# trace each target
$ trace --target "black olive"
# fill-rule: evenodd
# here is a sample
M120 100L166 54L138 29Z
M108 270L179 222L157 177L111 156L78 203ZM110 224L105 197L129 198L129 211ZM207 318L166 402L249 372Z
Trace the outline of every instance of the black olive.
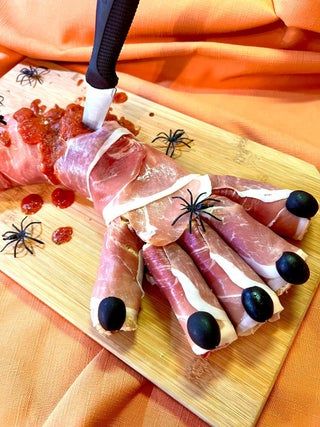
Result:
M187 323L187 327L190 337L195 344L204 349L209 350L213 349L219 345L221 339L221 335L220 328L216 320L209 312L199 311L192 314L188 319Z
M258 322L262 323L266 321L272 317L274 310L274 305L272 299L268 293L263 289L257 286L255 286L244 289L242 293L241 300L245 310L251 318Z
M309 193L302 190L298 190L291 192L286 202L286 208L292 213L297 216L305 218L310 218L314 216L318 211L319 207L317 200Z
M310 273L309 267L305 261L300 256L293 252L284 252L282 256L276 261L276 267L279 274L286 282L297 285L305 283L309 279Z
M107 297L100 302L98 310L98 317L100 325L107 331L113 331L120 330L125 321L126 315L126 308L124 302L120 299L116 297Z

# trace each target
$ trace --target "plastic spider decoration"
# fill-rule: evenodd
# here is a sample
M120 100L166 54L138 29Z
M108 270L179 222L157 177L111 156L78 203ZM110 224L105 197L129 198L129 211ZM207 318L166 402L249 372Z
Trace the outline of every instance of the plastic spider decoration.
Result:
M4 120L4 116L2 115L0 115L0 123L5 125L8 123Z
M50 70L48 68L44 67L34 67L30 65L27 69L26 67L21 69L16 79L16 82L21 83L19 84L24 85L28 84L34 87L35 87L37 83L38 83L42 84L44 80L43 75L47 74Z
M187 137L185 131L182 129L178 129L174 131L170 129L169 134L162 132L158 133L156 137L151 141L152 143L158 140L160 140L164 141L167 145L166 153L165 154L170 156L171 157L172 157L174 153L177 146L180 145L184 145L188 147L189 148L191 148L190 143L194 141L193 140Z
M17 255L17 250L19 246L23 246L29 253L34 254L32 248L27 243L28 239L29 240L36 242L40 244L44 244L44 242L36 238L32 237L32 234L28 231L29 227L35 224L41 224L41 222L35 221L31 222L24 227L24 222L27 217L25 217L20 224L20 230L16 225L12 224L13 230L8 231L2 234L2 239L9 242L4 245L0 252L3 252L9 245L14 244L14 259Z
M205 231L205 227L203 221L201 217L202 210L206 214L217 220L221 221L221 219L215 216L211 213L205 210L214 206L214 202L219 202L219 200L212 198L207 198L200 200L202 196L206 194L205 192L201 193L194 199L192 192L188 188L187 190L190 196L190 202L180 196L175 196L171 198L175 199L179 199L183 201L181 204L183 213L182 213L173 221L172 225L173 227L181 217L185 215L189 215L189 233L192 233L192 221L194 218L201 227L204 233Z

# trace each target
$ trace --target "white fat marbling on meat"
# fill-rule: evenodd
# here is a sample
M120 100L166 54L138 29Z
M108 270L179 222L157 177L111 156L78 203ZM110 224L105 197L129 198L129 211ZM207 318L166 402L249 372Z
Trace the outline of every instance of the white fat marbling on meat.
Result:
M145 225L145 231L143 232L139 232L139 236L142 240L147 241L149 241L151 237L157 233L158 229L158 228L151 224L149 215L148 211L145 206L143 209L144 213Z
M293 239L298 240L302 240L309 226L310 222L311 221L307 218L300 218L298 224L296 231L293 237Z
M286 199L288 198L292 191L287 189L281 190L273 190L261 188L259 189L249 189L241 191L235 189L235 190L240 197L245 198L255 198L267 203Z
M142 286L144 273L144 264L142 250L140 250L138 254L138 268L137 272L136 279L137 284L141 290L142 294L141 298L143 298L145 294L145 293Z
M199 193L205 193L203 198L209 197L211 193L212 188L210 179L208 175L189 174L178 179L174 184L167 188L161 191L148 196L142 197L133 198L122 204L117 204L113 205L113 201L106 205L103 210L103 217L107 226L111 222L116 218L126 213L143 207L149 204L162 198L170 195L181 189L192 182L190 181L197 180L200 184L199 189Z
M89 195L88 199L92 200L92 196L90 188L90 175L94 168L101 158L109 148L123 136L128 134L129 136L130 132L127 128L119 127L111 133L111 135L107 138L103 144L97 152L94 158L89 165L87 170L86 173L86 177L87 191ZM67 152L65 155L66 156Z
M226 273L232 281L234 283L238 286L243 289L250 287L256 286L266 291L271 298L273 302L274 308L274 314L284 310L276 294L266 285L249 278L247 275L231 262L229 260L218 254L210 251L210 258L216 262Z

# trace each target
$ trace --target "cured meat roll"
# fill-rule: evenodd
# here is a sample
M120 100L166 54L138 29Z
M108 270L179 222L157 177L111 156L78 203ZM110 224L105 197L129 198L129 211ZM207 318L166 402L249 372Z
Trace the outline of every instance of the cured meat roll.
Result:
M206 209L213 214L221 220L219 221L203 213L204 218L243 259L259 276L263 278L268 285L279 295L289 288L291 284L304 284L308 279L310 274L308 266L305 261L307 255L300 249L294 246L257 221L248 214L242 206L224 197L217 197L218 201L215 207Z
M225 196L234 201L242 205L248 213L261 223L267 226L280 235L294 239L301 240L309 227L310 219L317 213L319 206L317 201L311 194L301 190L294 191L286 189L278 189L269 184L240 178L232 176L226 176L210 175L213 189L213 194Z
M198 355L207 353L209 351L223 347L234 341L237 337L234 329L227 315L212 292L208 287L192 260L178 244L174 243L163 247L157 247L146 244L143 248L143 255L145 263L151 275L170 303L173 310L189 342L194 353Z
M184 248L191 257L209 286L213 291L226 311L236 329L238 335L248 335L255 332L265 321L269 320L273 321L279 319L279 314L283 309L278 297L242 259L236 252L232 250L214 230L207 224L204 230L193 221L191 234L187 229L183 234L179 240L179 244Z
M105 234L99 269L93 291L91 301L91 317L93 325L100 333L107 335L118 330L131 331L136 329L137 325L137 318L143 294L142 286L143 272L143 265L142 256L140 256L141 242L135 234L129 230L127 223L118 218L108 226Z

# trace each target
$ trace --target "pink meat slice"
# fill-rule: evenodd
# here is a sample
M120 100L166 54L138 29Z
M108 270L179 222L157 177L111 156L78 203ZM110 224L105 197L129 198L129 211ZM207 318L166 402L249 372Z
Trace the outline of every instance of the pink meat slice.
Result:
M128 331L135 330L137 326L137 317L140 309L143 292L141 287L143 268L139 254L142 244L136 235L128 229L127 223L119 218L112 222L107 228L104 239L97 279L94 286L91 301L91 315L93 326L101 333L105 335L110 333L103 329L98 320L98 310L99 304L103 299L111 296L119 298L125 303L126 309L126 321L121 329Z
M209 351L201 348L192 341L188 333L187 324L188 319L194 312L213 310L213 315L219 324L221 332L221 340L219 348L229 344L236 339L236 334L230 321L215 296L206 284L203 278L197 269L192 260L188 255L178 244L174 243L164 247L159 247L148 245L143 246L143 257L150 273L168 300L182 328L193 351L197 354L204 354ZM191 283L192 288L189 295L186 291L181 281L176 275L177 270L182 273L188 278ZM192 293L192 298L189 297Z
M41 163L38 148L36 145L31 145L24 143L18 131L18 125L15 119L14 119L9 116L4 116L8 126L0 126L0 132L8 131L12 143L7 147L0 144L0 163L1 173L5 176L7 180L11 182L13 186L37 184L47 182L49 181L44 174L40 171Z
M255 321L248 315L243 306L241 300L242 291L248 287L257 286L263 289L269 294L273 301L274 305L274 314L273 321L279 317L278 313L283 309L277 296L243 260L236 252L232 250L216 232L207 224L204 231L193 221L192 230L191 234L187 229L179 239L179 243L184 248L191 257L209 286L213 291L226 311L236 329L237 335L247 335L256 331L262 324Z
M67 187L71 188L84 196L92 198L96 209L101 212L105 206L113 199L120 190L137 177L139 173L145 154L143 147L130 135L128 131L122 128L115 122L105 122L104 126L100 129L90 134L84 134L69 140L66 152L55 164L55 170L61 182ZM120 128L124 133L117 138L112 137Z
M227 175L224 176L210 175L213 189L213 194L224 196L242 205L249 214L261 223L267 226L279 235L299 240L301 240L309 227L310 220L306 218L302 218L295 215L288 211L286 207L286 201L292 190L284 191L265 183L236 177ZM267 195L268 201L262 200L263 195Z
M221 201L213 208L207 209L210 211L222 221L217 220L205 215L206 220L235 251L243 258L245 262L251 266L278 295L283 292L291 286L278 274L275 263L282 256L284 252L294 252L304 259L308 256L300 249L291 244L257 221L248 214L242 206L224 197L217 196L217 199Z
M143 166L137 179L125 188L125 192L120 193L118 198L113 200L117 205L121 204L129 206L133 203L145 200L146 204L143 206L134 210L128 209L129 211L126 216L137 233L142 240L156 246L163 246L175 241L183 232L187 225L189 216L187 215L182 216L173 228L172 224L179 214L180 216L183 203L181 197L188 201L190 200L189 189L196 198L201 193L205 193L203 197L208 197L211 191L211 184L208 176L201 176L186 173L176 162L151 147L146 146L145 149L147 154ZM163 192L167 193L165 197L160 197Z

